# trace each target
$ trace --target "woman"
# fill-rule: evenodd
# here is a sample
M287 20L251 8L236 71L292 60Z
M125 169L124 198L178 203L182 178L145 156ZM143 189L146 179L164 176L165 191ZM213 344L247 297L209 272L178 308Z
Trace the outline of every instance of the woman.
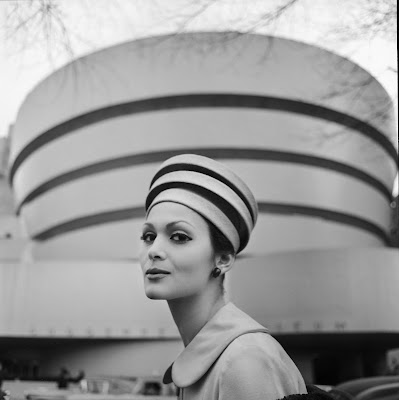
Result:
M170 158L162 164L152 180L146 202L146 220L143 226L140 260L144 276L144 286L147 297L167 301L185 347L183 351L165 373L164 383L173 383L179 388L179 399L232 400L275 400L291 394L307 392L301 375L293 362L275 339L270 336L265 328L225 299L223 284L225 274L232 268L236 255L245 248L257 218L257 206L253 195L245 183L233 172L221 163L203 156L187 154Z

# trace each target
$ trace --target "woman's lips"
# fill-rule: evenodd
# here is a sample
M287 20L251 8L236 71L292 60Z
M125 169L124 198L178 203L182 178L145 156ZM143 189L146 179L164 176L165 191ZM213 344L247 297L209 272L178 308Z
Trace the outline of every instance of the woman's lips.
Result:
M158 280L163 278L170 274L170 272L157 268L150 268L150 269L146 271L146 275L149 280Z
M170 274L166 273L159 273L157 274L147 274L146 277L150 280L158 280L164 278L168 275Z

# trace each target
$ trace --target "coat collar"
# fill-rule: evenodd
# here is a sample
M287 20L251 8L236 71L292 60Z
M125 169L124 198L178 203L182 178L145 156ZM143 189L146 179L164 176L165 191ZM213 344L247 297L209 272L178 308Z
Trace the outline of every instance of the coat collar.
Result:
M233 340L246 333L257 332L267 332L269 331L231 303L227 303L211 318L182 352L166 372L163 379L164 383L169 383L174 382L177 387L186 387L191 385L198 381L207 371Z

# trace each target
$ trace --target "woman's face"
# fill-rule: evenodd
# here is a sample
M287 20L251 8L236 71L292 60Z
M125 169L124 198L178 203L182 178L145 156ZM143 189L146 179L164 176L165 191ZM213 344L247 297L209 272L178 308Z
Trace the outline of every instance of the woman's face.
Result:
M140 261L144 277L145 292L148 298L170 300L200 294L209 284L211 273L214 267L215 259L208 226L205 220L198 214L185 206L170 202L164 202L156 205L152 208L142 229L142 243L140 255Z

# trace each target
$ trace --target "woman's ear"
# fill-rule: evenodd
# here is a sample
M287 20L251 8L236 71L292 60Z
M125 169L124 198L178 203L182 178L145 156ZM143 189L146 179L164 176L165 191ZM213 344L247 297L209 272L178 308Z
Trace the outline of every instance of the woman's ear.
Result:
M223 274L229 271L232 267L234 263L235 259L235 255L231 253L221 253L216 255L215 263L215 267L218 267L221 271L222 275Z

